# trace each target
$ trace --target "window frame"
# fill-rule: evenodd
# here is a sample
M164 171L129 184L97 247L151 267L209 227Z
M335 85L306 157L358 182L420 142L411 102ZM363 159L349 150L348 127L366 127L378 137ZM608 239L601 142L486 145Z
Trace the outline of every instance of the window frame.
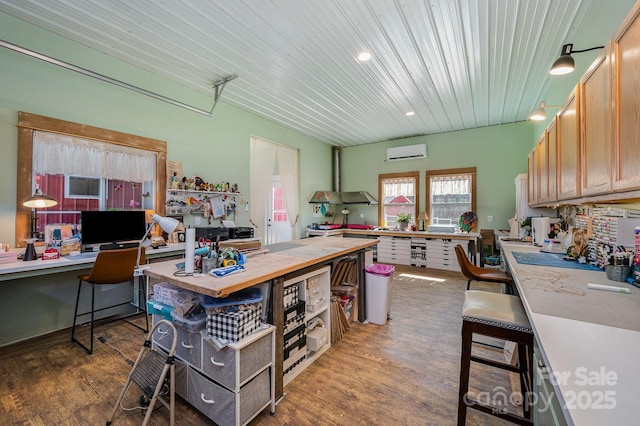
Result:
M425 173L425 179L426 187L425 194L426 198L425 203L425 210L429 218L426 222L425 226L430 223L432 218L431 205L431 178L433 177L454 176L466 174L471 175L471 211L476 212L477 200L476 181L477 174L476 167L469 167L465 168L444 169L432 170L427 170Z
M102 142L150 151L154 153L156 159L155 196L154 211L163 217L165 213L167 170L167 142L126 133L56 119L20 111L18 115L18 159L17 170L15 243L17 247L26 247L25 239L29 238L31 209L24 206L21 202L32 195L33 181L32 165L33 161L33 132L37 130L94 140Z
M384 219L384 185L384 181L387 180L402 178L414 179L415 183L415 201L414 212L412 216L413 222L417 224L417 219L420 203L420 182L419 171L408 171L410 172L405 172L381 174L378 175L378 224L382 226Z

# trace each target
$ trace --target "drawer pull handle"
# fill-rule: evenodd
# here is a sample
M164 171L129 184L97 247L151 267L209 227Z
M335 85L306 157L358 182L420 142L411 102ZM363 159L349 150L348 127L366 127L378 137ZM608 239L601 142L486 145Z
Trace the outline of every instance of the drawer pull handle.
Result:
M205 397L204 393L201 393L201 400L205 403L210 404L214 404L215 402L215 401L211 399L211 400L205 398Z
M220 367L224 367L224 362L217 362L214 357L211 357L210 360L213 365Z
M181 342L181 346L184 348L188 349L192 349L195 347L192 345L184 343L186 342Z
M156 331L160 334L164 336L165 335L169 334L169 330L165 331L163 331L163 330L159 328L159 329Z

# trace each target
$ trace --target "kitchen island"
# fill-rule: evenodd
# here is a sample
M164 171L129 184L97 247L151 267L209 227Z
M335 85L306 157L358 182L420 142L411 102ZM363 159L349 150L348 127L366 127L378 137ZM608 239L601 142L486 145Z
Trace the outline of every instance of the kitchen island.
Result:
M501 245L506 265L513 276L536 337L539 376L548 393L538 401L538 415L545 420L538 424L625 425L637 424L637 403L635 391L640 379L640 366L637 357L640 352L640 289L621 282L607 280L605 272L569 261L565 264L560 263L549 253L541 253L539 248L526 244L502 241ZM626 288L630 290L628 294L587 288L589 283ZM555 413L548 406L553 399L559 404Z
M364 284L364 252L366 248L379 243L374 239L350 238L309 238L265 246L268 252L250 257L244 266L244 271L219 278L207 274L195 276L181 276L176 273L176 262L172 261L156 263L144 272L153 282L166 282L202 294L218 297L225 297L234 292L250 287L266 283L270 287L269 304L272 324L276 327L275 336L275 395L278 400L283 394L284 301L284 284L286 280L309 271L315 270L324 265L331 265L338 260L347 256L357 256L358 272L358 304L359 319L363 320L366 314L365 307L366 288Z

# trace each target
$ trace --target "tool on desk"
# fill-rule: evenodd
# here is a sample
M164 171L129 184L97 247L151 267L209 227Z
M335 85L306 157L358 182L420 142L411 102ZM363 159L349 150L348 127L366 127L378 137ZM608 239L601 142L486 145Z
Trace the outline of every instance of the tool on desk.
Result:
M588 288L591 289L609 291L621 293L630 293L630 289L629 288L613 286L604 285L598 284L588 283Z

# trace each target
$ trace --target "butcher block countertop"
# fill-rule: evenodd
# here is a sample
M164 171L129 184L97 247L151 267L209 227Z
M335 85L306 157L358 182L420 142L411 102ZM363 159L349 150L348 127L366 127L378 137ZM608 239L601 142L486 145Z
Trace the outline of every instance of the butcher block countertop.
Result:
M308 238L266 246L267 252L249 257L244 266L244 271L218 278L208 274L197 276L184 276L176 275L176 261L161 262L152 264L150 269L145 270L145 274L151 278L167 282L192 291L216 297L225 297L234 292L279 277L292 273L310 266L321 264L341 256L347 255L377 244L378 240L374 239L354 238Z

